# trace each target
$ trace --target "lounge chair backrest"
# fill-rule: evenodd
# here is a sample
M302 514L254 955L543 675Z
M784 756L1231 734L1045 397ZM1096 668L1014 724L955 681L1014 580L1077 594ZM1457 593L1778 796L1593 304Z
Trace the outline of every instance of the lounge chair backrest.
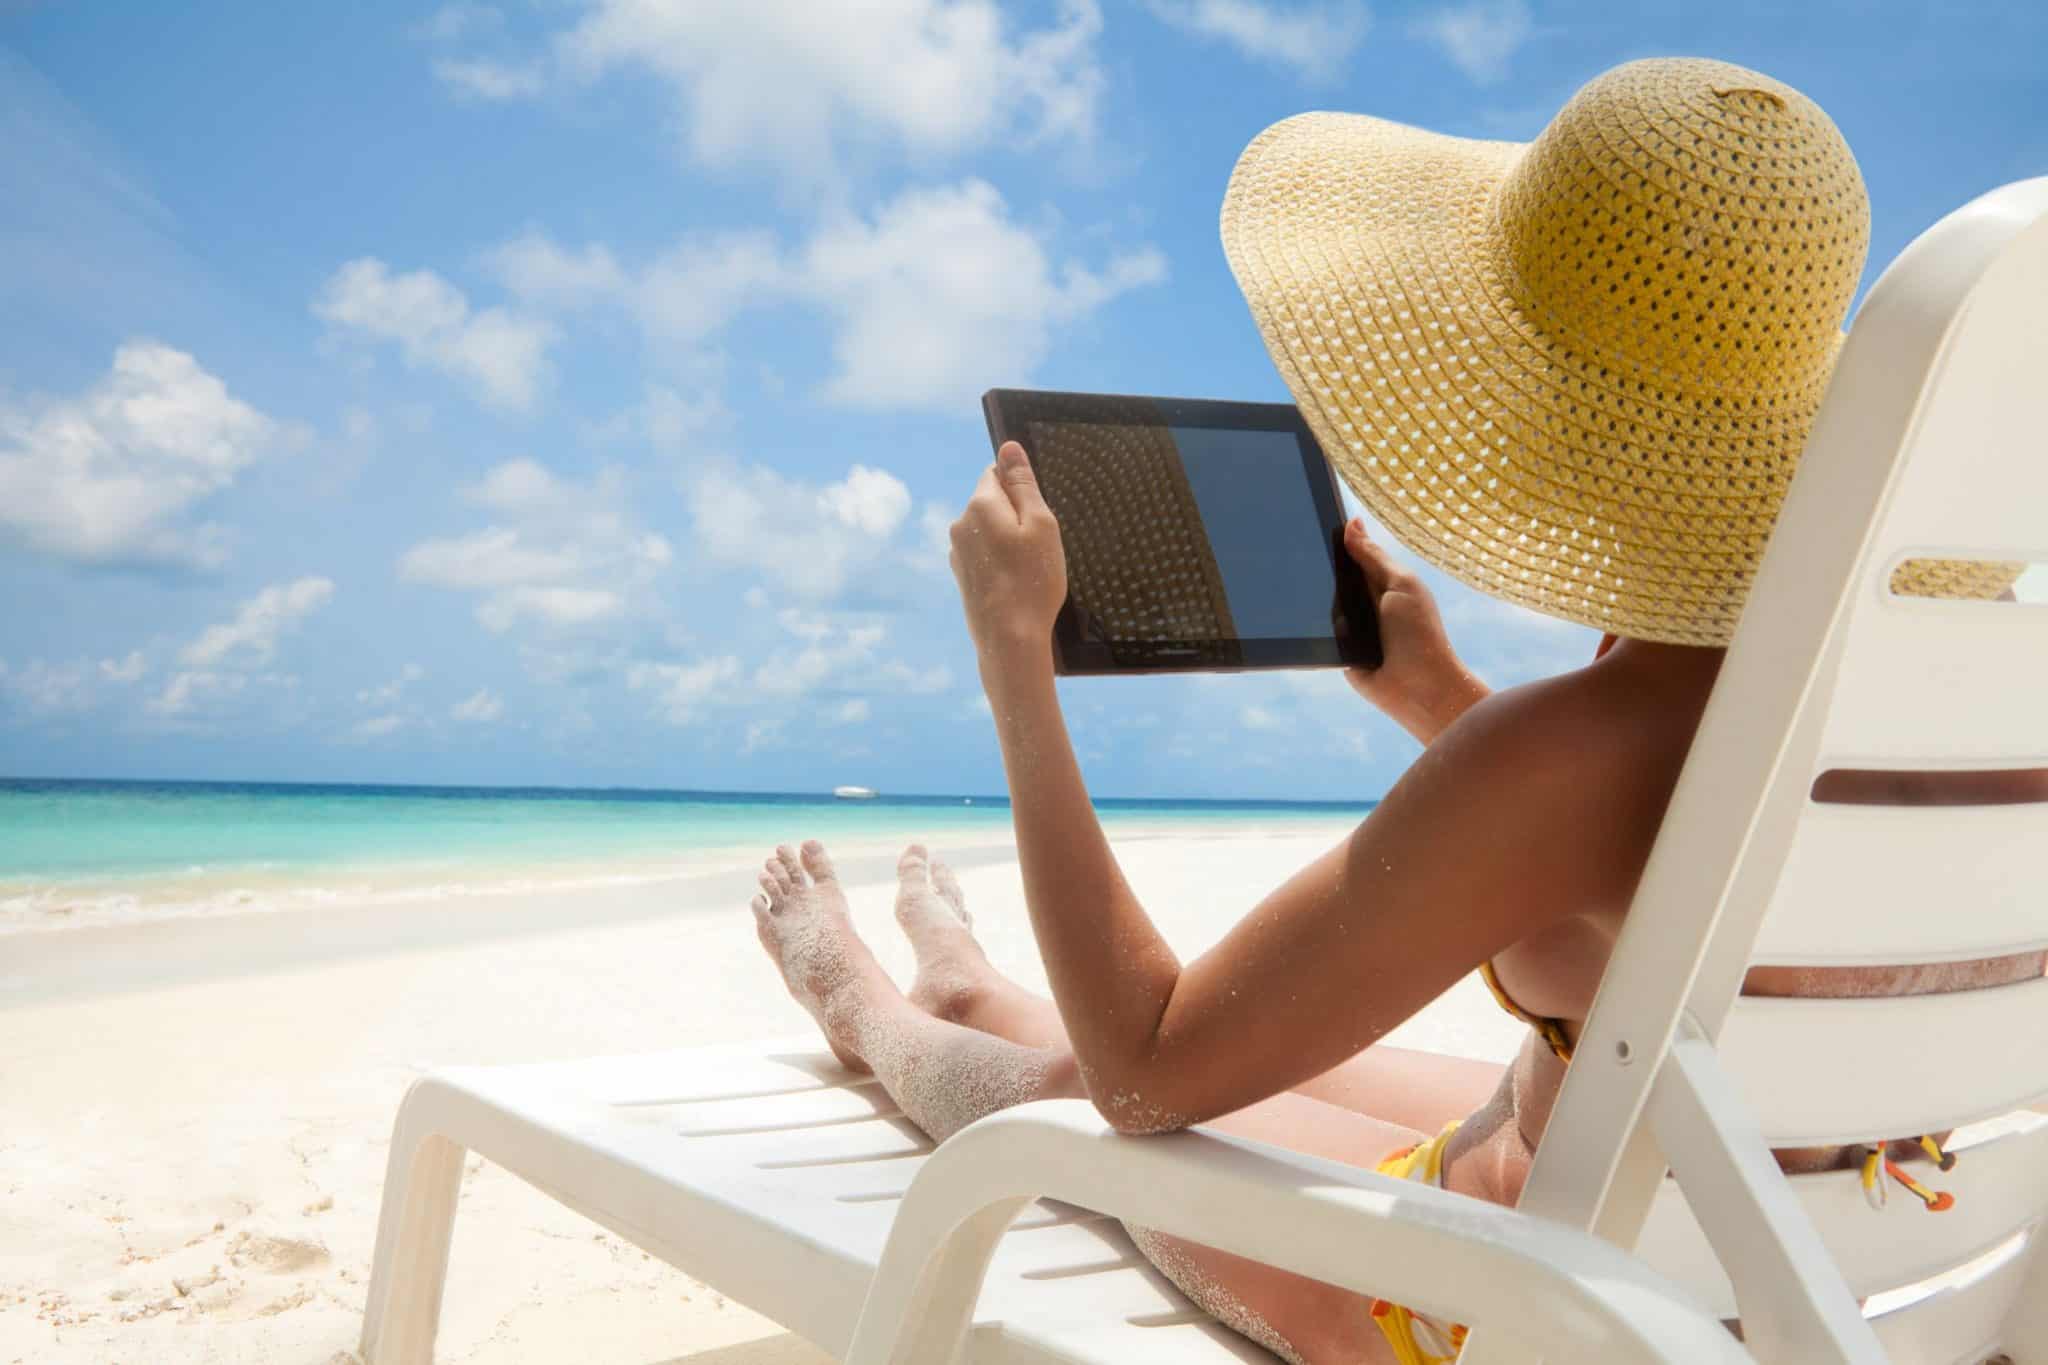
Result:
M1749 966L1940 963L2048 948L2048 803L1903 807L1815 802L1815 778L1835 769L1934 770L2048 767L2048 604L1940 601L1892 594L1892 571L1908 558L2048 562L2048 177L2009 185L1958 209L1911 244L1875 283L1857 316L1522 1199L1522 1209L1593 1229L1696 1284L1720 1312L1740 1312L1747 1344L1763 1360L1976 1359L1999 1342L2048 1351L2048 1256L2034 1256L2029 1234L2048 1213L2048 1120L2014 1116L1944 1176L1925 1163L1907 1171L1955 1194L1955 1207L1934 1215L1897 1186L1883 1211L1870 1208L1853 1172L1782 1178L1768 1148L1915 1136L1995 1118L2048 1097L2048 981L1910 997L1840 1000L1739 997ZM1870 1327L1856 1301L1976 1262L1970 1283L1930 1295ZM1497 1342L1474 1341L1468 1360L1508 1359Z

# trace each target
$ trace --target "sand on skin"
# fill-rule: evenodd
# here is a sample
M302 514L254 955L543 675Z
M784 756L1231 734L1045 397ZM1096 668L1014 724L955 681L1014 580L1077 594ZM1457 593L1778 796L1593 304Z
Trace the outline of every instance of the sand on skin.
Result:
M347 1361L357 1339L391 1119L407 1082L428 1066L548 1059L797 1034L808 1026L758 947L746 909L750 878L602 890L571 900L470 899L460 911L408 922L371 908L207 918L150 937L139 926L15 935L0 945L0 1362ZM438 1358L453 1363L594 1359L703 1365L819 1365L823 1353L564 1209L499 1169L472 1157L464 1181ZM1336 825L1224 830L1122 841L1118 849L1134 885L1184 955L1201 950L1264 892L1330 844ZM1030 985L1042 984L1010 849L987 844L952 850L990 957ZM1469 980L1403 1029L1397 1041L1500 1060L1516 1045L1517 1030ZM897 980L909 981L910 955L890 916L892 855L875 846L843 855L857 925Z

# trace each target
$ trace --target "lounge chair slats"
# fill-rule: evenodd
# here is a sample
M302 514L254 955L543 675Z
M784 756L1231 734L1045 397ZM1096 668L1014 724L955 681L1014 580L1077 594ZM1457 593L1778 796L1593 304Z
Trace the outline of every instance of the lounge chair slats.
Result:
M2048 805L1905 807L1816 804L1804 813L1753 957L1757 963L1840 966L1956 960L2038 950L2048 944L2048 894L2042 887L2044 846L2048 846ZM1961 870L1967 869L1972 903L1970 915L1950 914ZM2048 635L2048 616L2039 628Z
M2044 1020L2048 1020L2048 978L1993 988L1919 996L1837 1000L1745 997L1734 1002L1718 1042L1723 1066L1749 1100L1766 1140L1776 1146L1812 1145L1935 1132L2005 1113L2042 1099L2048 1090L2048 1047L2040 1040Z
M1954 1207L1936 1216L1905 1190L1893 1187L1882 1211L1870 1207L1855 1172L1835 1171L1789 1176L1789 1183L1857 1298L1900 1289L1951 1270L2026 1231L2048 1206L2048 1117L2026 1112L1958 1134L1957 1167L1943 1175L1926 1162L1913 1167L1917 1179L1956 1196ZM1636 1250L1659 1271L1694 1290L1718 1315L1735 1316L1734 1291L1676 1182L1667 1180L1659 1191Z
M2003 1344L2014 1340L2007 1327L2019 1303L2030 1267L2029 1246L1998 1248L1975 1277L1957 1276L1957 1282L1928 1289L1924 1296L1873 1317L1872 1326L1892 1365L1955 1365L1958 1361L1973 1364L1993 1359ZM2031 1358L2015 1355L2014 1360Z
M2048 754L2048 710L2039 706L2043 678L2048 676L2048 610L2037 604L2008 604L1890 598L1869 609L1848 638L1843 654L1842 677L1885 677L1885 686L1848 684L1830 707L1821 751L1830 766L1936 768L2012 763ZM2037 524L2029 549L2008 548L2002 554L2029 561L2048 532ZM2002 557L1988 545L1976 557Z
M674 1095L677 1066L688 1071L688 1053L654 1054L636 1076L631 1059L612 1058L580 1095L575 1067L524 1067L450 1072L431 1084L449 1089L454 1110L522 1116L511 1124L491 1120L485 1142L459 1121L446 1123L458 1141L469 1138L510 1169L616 1232L833 1351L842 1350L903 1195L933 1145L898 1116L873 1084L810 1058L793 1064L764 1050L757 1068L736 1048L705 1049L712 1093L756 1089L762 1078L810 1077L809 1089L697 1101L644 1102L650 1094ZM1145 1263L1114 1220L1047 1201L1026 1207L991 1263L983 1297L989 1311L1027 1319L986 1337L989 1360L1087 1359L1060 1353L1106 1340L1157 1351L1168 1343L1197 1362L1260 1360L1263 1353L1218 1330ZM595 1154L611 1174L599 1189L580 1184L563 1164L586 1162ZM735 1276L726 1262L736 1255L756 1271Z

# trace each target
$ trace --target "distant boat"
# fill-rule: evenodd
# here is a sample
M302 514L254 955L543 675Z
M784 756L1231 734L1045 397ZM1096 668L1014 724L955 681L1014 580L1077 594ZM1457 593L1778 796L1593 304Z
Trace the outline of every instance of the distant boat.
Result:
M834 787L833 794L837 799L848 800L871 800L876 798L878 794L874 789L861 786L847 785Z

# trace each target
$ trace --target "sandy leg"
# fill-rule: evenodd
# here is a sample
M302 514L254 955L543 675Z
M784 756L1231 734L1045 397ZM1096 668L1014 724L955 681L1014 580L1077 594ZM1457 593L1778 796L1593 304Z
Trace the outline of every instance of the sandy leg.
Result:
M908 998L931 1015L1032 1047L1069 1050L1067 1037L1054 1003L1017 985L991 965L972 932L972 923L959 882L948 865L930 856L923 844L906 847L898 863L899 884L894 913L916 953L917 973Z
M761 941L777 963L792 994L814 1016L835 1054L849 1066L874 1073L906 1116L937 1141L989 1113L1036 1099L1084 1095L1070 1054L1022 1045L938 1018L912 1004L881 969L848 920L845 897L823 846L811 840L798 852L784 845L766 862L753 908Z

